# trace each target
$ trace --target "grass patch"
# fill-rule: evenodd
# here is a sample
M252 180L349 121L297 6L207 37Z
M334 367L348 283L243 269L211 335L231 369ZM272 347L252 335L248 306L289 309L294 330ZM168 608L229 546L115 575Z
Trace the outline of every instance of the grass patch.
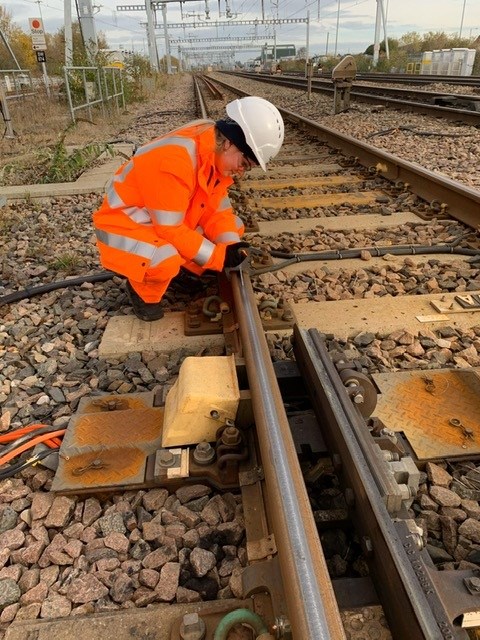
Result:
M65 253L56 257L48 266L52 269L56 271L61 271L70 274L75 273L82 264L82 258L75 253Z

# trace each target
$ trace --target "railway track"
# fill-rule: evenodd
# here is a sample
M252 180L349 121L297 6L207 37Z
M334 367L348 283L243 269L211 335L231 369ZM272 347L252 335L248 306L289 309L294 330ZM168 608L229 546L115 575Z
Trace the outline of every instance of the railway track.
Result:
M374 85L373 86L353 84L350 93L352 101L385 106L384 107L429 115L476 126L480 123L480 102L477 96L469 94L465 95L440 92L430 92L412 89L405 89ZM307 79L288 75L272 76L265 74L256 74L240 72L222 72L228 75L253 79L262 82L298 89L306 92L308 85ZM311 91L334 95L334 87L331 80L324 80L315 78L311 80Z
M171 604L169 621L156 625L157 638L181 638L180 623L191 625L190 634L203 635L196 616L186 619L180 610L199 613L210 635L226 611L243 606L260 614L273 638L373 638L468 638L466 629L480 605L475 589L475 562L466 562L476 551L475 525L458 530L456 516L447 509L468 510L467 520L475 521L472 491L467 498L431 479L441 468L453 478L464 478L461 465L475 465L477 432L471 405L455 404L456 417L473 435L428 414L438 430L438 451L420 449L416 433L386 419L387 376L401 369L423 405L438 405L440 413L454 409L442 405L451 394L444 391L474 384L463 377L459 357L468 365L477 366L472 349L478 355L474 308L460 307L480 289L477 236L478 192L428 173L379 151L284 111L289 124L285 147L266 176L255 170L231 190L236 209L248 223L248 238L265 256L251 263L251 273L241 272L218 282L219 312L199 320L198 304L186 307L186 325L199 334L207 326L223 335L226 353L234 355L242 402L234 429L217 446L226 447L222 464L202 467L189 451L192 477L197 483L207 476L214 485L242 493L248 566L242 570L242 587L235 592L236 600L192 605ZM26 633L61 633L62 622L39 624L18 621L8 628L6 640L16 640ZM164 484L169 461L161 456L148 466L144 492ZM217 97L203 99L213 117L223 109ZM449 532L448 554L432 558L433 549L444 545ZM381 302L408 301L400 313ZM78 486L60 492L73 496ZM423 312L414 312L417 304L425 305ZM456 547L467 550L461 560ZM461 499L449 504L450 493ZM183 481L166 482L173 489ZM389 378L390 389L398 385Z

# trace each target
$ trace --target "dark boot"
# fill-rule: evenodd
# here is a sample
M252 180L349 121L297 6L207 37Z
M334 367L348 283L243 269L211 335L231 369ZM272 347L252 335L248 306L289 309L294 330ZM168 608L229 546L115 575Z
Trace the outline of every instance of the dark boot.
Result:
M127 293L135 315L140 319L144 321L149 322L161 319L164 315L164 311L161 306L161 302L155 303L146 303L135 291L127 279L126 286Z

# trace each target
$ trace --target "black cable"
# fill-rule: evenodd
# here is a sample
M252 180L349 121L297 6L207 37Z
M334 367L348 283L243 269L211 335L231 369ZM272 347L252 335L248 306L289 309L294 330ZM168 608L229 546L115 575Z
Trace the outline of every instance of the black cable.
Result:
M46 449L37 453L26 460L15 465L11 465L6 469L0 472L0 480L11 477L15 475L25 468L34 464L54 453L58 453L59 448L54 448L50 449Z
M397 255L453 254L475 256L480 258L480 253L476 250L465 248L459 248L451 245L433 246L398 245L387 247L366 247L359 249L351 249L331 251L295 254L272 250L269 254L273 257L283 259L283 262L268 266L254 269L253 275L257 275L278 270L299 262L337 260L357 258L361 257L361 252L368 251L374 257L380 257L388 254Z
M101 282L106 281L112 278L116 275L115 272L106 271L95 274L80 276L76 278L67 279L63 281L53 282L33 288L26 288L23 290L11 293L0 297L0 307L6 304L19 301L38 295L56 290L61 288L80 285L86 282Z

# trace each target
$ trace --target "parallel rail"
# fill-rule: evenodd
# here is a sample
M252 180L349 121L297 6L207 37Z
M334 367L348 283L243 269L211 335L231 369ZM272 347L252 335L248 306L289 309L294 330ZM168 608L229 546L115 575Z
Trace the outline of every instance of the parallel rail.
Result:
M364 142L308 119L288 110L279 108L285 120L297 124L313 136L317 137L331 146L340 150L348 156L352 157L362 165L397 184L401 183L414 193L436 208L448 214L454 218L476 229L480 222L480 192L412 162L400 158ZM216 80L220 84L238 95L249 95L224 81Z
M436 105L418 101L397 98L399 90L390 90L386 88L378 89L366 87L356 88L353 84L350 94L351 99L366 103L379 105L442 118L475 126L480 125L480 111L468 110ZM307 80L303 78L282 76L273 76L234 72L222 72L227 74L291 88L307 91ZM312 92L334 94L334 88L331 82L313 79L311 86ZM423 92L416 92L416 98L429 97ZM476 96L467 96L473 101ZM447 94L441 93L435 95L444 96ZM459 99L460 95L455 97Z

